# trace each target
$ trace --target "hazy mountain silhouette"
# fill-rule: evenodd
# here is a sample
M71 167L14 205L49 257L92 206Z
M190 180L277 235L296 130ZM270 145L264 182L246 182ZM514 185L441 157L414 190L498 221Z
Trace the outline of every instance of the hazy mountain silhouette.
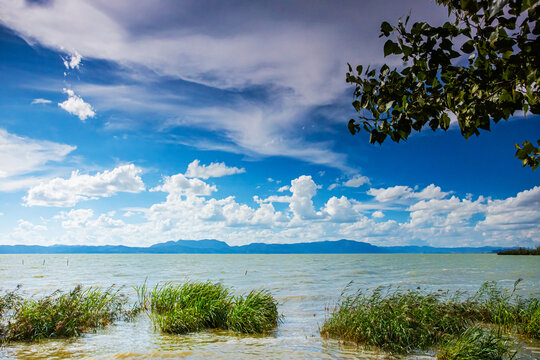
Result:
M27 245L0 245L0 254L29 254L33 253L40 254L93 253L173 253L196 254L311 254L364 253L368 254L409 253L493 253L502 249L494 247L473 247L441 248L425 246L402 246L380 247L365 242L349 240L328 241L288 244L278 244L256 243L240 246L230 246L225 242L209 239L203 240L181 240L155 244L148 247L133 247L117 245L90 246L84 245L55 245L49 246Z

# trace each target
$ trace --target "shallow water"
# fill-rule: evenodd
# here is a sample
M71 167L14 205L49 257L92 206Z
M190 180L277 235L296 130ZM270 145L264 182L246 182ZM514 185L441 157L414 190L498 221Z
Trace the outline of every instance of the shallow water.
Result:
M183 282L187 280L221 282L239 294L264 286L279 300L279 311L285 318L275 333L266 337L244 337L225 332L205 332L181 336L163 335L153 329L147 317L141 314L134 323L122 322L76 339L43 341L37 344L19 343L0 348L0 358L16 359L238 359L355 359L387 358L384 354L363 351L354 346L340 344L336 341L321 339L318 331L325 318L325 308L335 304L344 288L352 281L351 288L369 290L378 286L395 285L404 288L415 288L476 291L483 282L493 280L506 287L511 287L516 279L524 278L518 292L525 296L540 297L540 257L527 256L403 254L380 255L243 255L123 254L70 255L0 255L0 289L9 290L21 284L24 295L46 295L59 288L69 290L77 284L106 287L114 284L125 286L124 291L135 300L134 285L142 285L146 280L148 287L163 281ZM521 359L540 359L540 342L522 342ZM433 359L433 353L410 356L417 359Z

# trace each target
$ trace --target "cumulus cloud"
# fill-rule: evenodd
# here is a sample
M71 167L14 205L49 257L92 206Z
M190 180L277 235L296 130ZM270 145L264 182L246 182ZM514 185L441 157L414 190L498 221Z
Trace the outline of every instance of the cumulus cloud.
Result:
M350 179L344 182L343 183L342 185L346 187L351 187L356 188L361 186L365 184L369 184L370 182L369 178L365 176L362 176L358 174L354 176Z
M290 186L289 185L285 185L281 187L276 191L280 192L284 192L290 189Z
M68 212L62 211L59 215L55 216L55 219L62 219L61 226L66 229L75 228L80 228L84 226L88 221L88 220L94 216L94 211L91 209L73 209Z
M73 90L64 88L62 91L68 95L68 99L61 103L57 103L60 107L69 113L77 116L80 120L84 122L87 118L91 118L95 116L95 113L91 105L85 102L82 98L75 94Z
M62 58L64 66L69 70L70 69L78 69L82 59L82 57L79 53L75 51L72 55L71 53L67 58Z
M191 178L198 178L207 179L213 177L221 177L236 174L245 173L245 168L228 167L223 163L213 163L213 162L208 165L200 165L200 161L196 159L188 165L187 172L186 170L185 176Z
M34 99L31 103L32 104L47 104L52 103L52 101L47 99L39 98Z
M21 220L8 236L0 234L0 242L46 243L52 236L51 229L60 227L63 231L59 238L60 242L141 245L174 239L193 239L214 238L238 245L253 242L275 243L329 240L344 238L366 241L378 245L395 245L418 244L437 246L473 246L494 245L498 246L537 245L540 237L540 186L520 192L513 197L495 200L479 196L475 199L471 196L459 197L420 199L420 197L440 197L443 191L432 185L422 190L401 191L408 195L406 204L400 196L384 203L373 200L363 201L345 197L330 197L320 208L314 204L317 199L317 185L309 175L303 175L291 181L290 196L272 195L264 199L254 196L254 205L238 201L234 196L214 198L217 187L197 178L187 178L183 173L163 178L163 184L151 190L167 192L166 199L148 207L124 209L139 216L127 224L113 212L99 213L91 209L74 209L62 212L40 225ZM398 215L383 213L380 206L397 203ZM374 203L379 209L363 206L367 203ZM96 195L87 191L86 198ZM283 208L278 210L276 203Z
M290 190L292 194L290 201L290 208L296 218L304 220L309 219L314 219L321 216L314 209L312 198L316 195L317 189L317 184L313 181L311 176L302 175L296 179L292 180Z
M352 222L358 218L358 213L354 210L351 202L344 196L338 198L334 196L329 199L324 208L324 212L328 214L331 221L340 222L340 223L347 222Z
M385 188L372 188L368 190L367 194L375 197L375 200L382 202L388 202L412 199L440 199L445 197L450 193L446 192L442 192L441 188L432 184L431 184L419 192L415 192L411 187L405 186L396 186Z
M150 191L157 191L166 192L173 196L179 197L180 196L194 196L198 195L207 196L218 190L215 185L210 185L203 181L197 178L193 178L191 179L182 174L178 174L171 176L165 176L163 185L161 185L151 189Z
M142 181L139 175L143 172L141 169L132 164L120 166L112 170L107 170L93 175L81 174L77 171L72 172L70 178L55 178L46 182L41 183L29 189L27 196L24 197L25 205L30 206L42 206L65 207L75 206L78 202L103 197L109 197L119 192L137 193L146 190Z
M519 230L520 232L533 230L536 233L540 235L540 186L535 186L534 188L520 192L516 196L505 199L493 200L488 200L486 207L486 212L485 219L477 224L477 228L482 231L495 230Z

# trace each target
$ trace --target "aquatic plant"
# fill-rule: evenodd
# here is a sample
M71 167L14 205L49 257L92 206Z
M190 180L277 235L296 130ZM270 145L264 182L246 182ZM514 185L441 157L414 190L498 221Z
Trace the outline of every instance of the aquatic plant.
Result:
M184 333L196 331L207 328L225 328L228 311L230 307L229 291L222 285L209 282L188 282L180 285L175 285L168 283L161 285L156 285L149 294L151 318L155 324L161 331L169 333Z
M20 283L15 289L10 291L6 291L3 295L0 295L0 319L2 319L4 315L4 312L16 306L22 299L22 298L18 293L18 292L21 287Z
M452 305L442 301L442 294L433 293L425 294L418 291L401 291L397 289L387 289L386 294L382 288L378 288L370 295L365 295L361 292L343 297L335 310L322 326L320 333L324 336L353 342L395 353L405 353L415 349L424 349L429 348L438 343L444 334L459 334L467 328L468 323Z
M3 341L26 340L33 340L54 337L67 337L78 336L90 330L103 327L126 315L123 307L127 301L126 297L120 294L119 290L113 286L106 289L96 288L85 288L78 286L69 292L55 291L51 295L38 299L21 299L11 307L7 319L4 323L2 336Z
M278 321L277 302L267 290L253 291L246 296L231 296L229 289L218 283L206 282L188 282L183 284L175 285L171 283L159 284L152 289L148 291L145 285L137 289L140 304L149 311L150 317L155 326L165 333L171 333L180 334L208 329L229 329L240 333L257 334L264 334L277 326Z
M536 339L540 339L540 299L530 299L527 301L523 302L519 308L517 317L519 326L518 327L518 332L525 335L532 337Z
M468 329L457 337L447 337L443 343L437 355L437 360L506 360L513 359L516 353L511 351L512 346L512 342L504 337L499 333L491 331L487 331L478 327L473 327Z
M492 325L499 331L518 332L538 339L540 320L540 301L536 299L524 299L516 295L516 288L522 279L518 279L511 290L501 288L494 282L486 282L474 295L463 299L463 294L459 292L452 294L448 292L425 293L419 289L406 291L378 288L369 295L360 292L350 295L343 294L336 307L329 315L321 328L321 334L326 337L350 341L369 347L374 347L390 352L405 353L418 349L427 349L438 345L449 336L476 335L478 341L489 339L491 335L479 336L476 332L468 334L469 329L476 324Z
M246 296L239 296L235 297L227 317L227 328L240 333L249 334L263 334L267 333L273 329L278 325L279 317L277 307L277 303L269 291L261 289L257 291L253 290Z

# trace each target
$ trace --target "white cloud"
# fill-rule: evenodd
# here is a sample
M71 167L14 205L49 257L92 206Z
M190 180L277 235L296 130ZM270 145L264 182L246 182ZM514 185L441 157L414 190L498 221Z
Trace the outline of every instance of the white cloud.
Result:
M350 179L344 182L343 183L342 185L346 187L351 187L356 188L361 186L365 184L369 184L370 182L369 178L365 176L362 176L358 174L354 176Z
M325 206L324 211L326 213L329 215L329 220L336 222L352 222L359 217L357 212L353 208L353 206L349 200L344 196L338 198L334 196L329 199Z
M340 185L337 183L332 183L332 184L328 186L328 190L332 190Z
M365 184L370 184L370 181L368 177L360 175L361 174L357 174L342 183L337 182L328 186L328 190L332 190L337 187L340 186L348 187L357 188ZM340 180L336 179L336 181Z
M103 91L91 97L95 105L99 98L117 109L134 109L133 103L154 110L159 109L169 126L185 126L208 129L220 134L226 141L190 141L193 146L227 148L231 151L267 156L286 154L291 157L350 171L346 155L334 151L332 141L312 142L299 129L309 121L308 113L317 107L341 100L347 85L342 79L347 58L359 63L382 63L382 51L366 51L383 48L378 36L380 22L387 17L396 19L414 8L413 16L429 15L431 19L446 19L445 11L433 4L419 6L414 1L396 2L383 15L372 3L358 2L339 7L325 2L316 4L291 1L285 6L272 2L255 3L250 7L229 5L210 7L199 2L183 2L175 7L164 1L153 2L151 6L142 2L116 0L113 5L97 2L58 0L50 2L45 6L28 6L25 0L11 0L2 2L0 17L3 25L12 29L27 41L74 54L65 65L70 68L77 66L80 56L111 61L130 70L135 78L151 77L155 80L162 76L190 81L223 89L243 90L259 86L270 89L271 97L265 102L240 101L221 106L188 109L171 111L171 105L163 101L153 101L158 95L148 93L143 100L128 96L119 99L117 88L111 90L115 96ZM363 20L358 20L358 14L364 14ZM361 42L361 47L349 46Z
M79 69L79 66L82 59L82 57L79 53L75 51L74 53L69 55L67 58L63 59L63 63L67 70L76 68Z
M58 215L54 217L57 219L61 219L65 220L61 222L61 226L66 229L75 228L80 228L86 225L89 219L94 216L94 211L91 209L73 209L68 212L63 211Z
M440 199L445 197L450 193L442 192L440 187L431 184L419 192L416 192L411 188L407 186L396 186L385 188L372 188L367 191L367 194L374 196L376 201L383 202L388 202L412 199Z
M39 98L34 99L31 103L32 104L47 104L52 103L52 101L47 99Z
M245 173L245 168L228 167L223 163L213 163L213 162L208 165L199 165L200 161L196 159L188 165L187 172L186 170L185 176L191 178L198 178L207 179L213 177L221 177L236 174Z
M64 88L62 91L68 95L68 99L62 103L58 103L59 106L66 111L71 114L78 116L80 120L84 122L88 117L91 118L95 116L95 113L91 105L85 102L82 98L75 94L73 90Z
M186 196L198 196L196 195L208 196L217 190L216 185L210 185L197 178L190 179L182 174L177 174L172 176L166 176L164 179L164 184L151 189L150 191L159 191L166 192L175 197Z
M29 240L31 244L32 243L44 243L45 239L45 232L48 230L46 226L42 225L36 225L26 220L19 219L16 226L10 234L10 238L20 243L21 241L25 242Z
M298 178L291 181L291 186L290 190L292 193L290 200L290 208L296 218L303 220L319 218L321 214L317 214L313 206L312 198L316 195L317 189L317 184L313 181L311 176L302 175Z
M28 175L37 172L41 172L49 170L52 163L64 161L67 155L76 149L77 147L48 141L27 138L8 133L5 129L0 129L0 191L13 191L27 188L39 181L39 177Z
M514 230L514 235L520 236L522 232L533 231L540 237L540 186L535 186L534 188L520 192L516 196L501 200L488 200L486 208L486 214L485 219L477 224L477 229L483 231L506 230Z
M289 185L285 185L281 187L276 191L281 192L283 192L289 190L290 188L290 186Z
M61 178L55 178L51 180L32 187L24 198L26 206L44 206L67 207L75 206L80 201L95 199L102 197L109 197L119 192L137 193L145 190L144 185L139 175L143 172L141 169L132 164L120 166L112 170L108 170L92 175L81 174L77 171L72 172L71 177L67 179Z
M405 208L401 198L395 200L402 209L398 217L409 214L408 221L400 222L393 218L394 212L386 215L379 209L369 208L369 216L362 214L366 209L363 202L345 197L330 197L319 210L313 203L317 195L317 186L311 177L304 175L292 180L291 196L271 196L265 199L254 196L255 206L237 201L233 195L221 199L211 197L218 189L197 178L188 179L182 173L164 178L164 184L152 190L168 192L166 200L144 208L124 209L139 215L128 224L119 219L124 216L109 212L97 214L91 209L74 209L62 212L50 219L42 220L47 227L21 220L16 228L6 235L0 234L0 243L38 243L49 244L53 241L67 243L143 245L174 239L192 239L215 238L236 245L254 242L280 243L287 242L334 240L345 238L365 241L378 245L395 245L418 244L437 246L481 246L486 245L509 246L532 246L538 244L540 213L540 187L520 192L516 196L505 199L493 200L480 196L476 199L453 196L449 198L423 200L408 198L410 204ZM284 211L277 211L274 205L277 201L288 205ZM432 186L420 196L439 194ZM55 236L54 228L60 228L61 232ZM420 195L423 191L413 192Z

